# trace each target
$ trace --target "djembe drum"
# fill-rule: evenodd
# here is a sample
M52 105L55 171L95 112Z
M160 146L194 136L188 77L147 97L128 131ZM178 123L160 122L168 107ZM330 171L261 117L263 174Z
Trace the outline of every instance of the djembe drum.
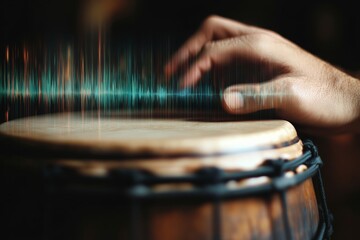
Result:
M13 236L42 239L144 239L159 240L210 239L302 239L325 238L331 234L331 222L326 204L319 168L321 161L313 144L309 141L302 142L291 124L283 120L206 122L187 118L141 118L128 114L118 115L111 117L77 113L65 113L20 119L1 124L0 129L2 152L2 186L5 202L1 218L5 221L4 232Z

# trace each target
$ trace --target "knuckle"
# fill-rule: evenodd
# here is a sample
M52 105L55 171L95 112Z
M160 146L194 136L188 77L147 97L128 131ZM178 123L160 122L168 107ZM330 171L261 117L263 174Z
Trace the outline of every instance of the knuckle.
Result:
M290 78L283 78L285 79L281 79L281 83L279 83L279 87L278 92L279 91L286 94L293 95L293 94L296 90L296 87L294 83L294 79Z
M189 48L187 48L186 52L187 51L186 55L190 57L196 56L197 52L196 49L195 49L191 47Z
M298 106L299 105L302 103L302 99L301 92L302 92L299 88L298 80L302 80L301 79L287 78L283 79L282 78L281 87L281 91L285 94L283 95L287 96L291 103Z
M208 16L203 22L203 25L204 27L211 26L215 23L219 21L220 17L216 15L212 15Z
M203 60L201 64L198 64L198 68L202 74L205 74L210 68L211 70L212 64L213 66L212 62L212 58L210 56L206 56Z
M281 37L277 32L271 30L265 29L263 31L264 34L269 36L270 37L274 38Z
M259 34L254 34L253 36L253 40L254 44L259 45L257 46L261 46L269 41L270 39L269 35L265 33L257 33Z
M246 40L249 46L250 46L256 51L260 53L264 53L268 52L271 48L271 47L274 42L274 41L273 37L265 33L255 33L257 34L253 34L246 36Z
M209 42L205 44L203 48L203 53L208 53L212 51L216 46L216 42Z

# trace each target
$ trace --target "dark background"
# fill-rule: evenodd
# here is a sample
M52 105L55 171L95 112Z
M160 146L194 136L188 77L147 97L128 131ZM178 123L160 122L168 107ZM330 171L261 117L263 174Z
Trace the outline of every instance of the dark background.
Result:
M274 0L244 0L240 1L226 0L169 1L163 0L134 0L135 4L127 13L119 16L112 25L113 39L120 40L124 38L140 39L144 40L165 37L171 38L175 42L179 44L194 31L205 17L211 14L215 14L271 29L279 33L298 44L305 49L336 65L352 70L356 70L360 64L360 32L359 28L360 18L359 12L355 1L296 1ZM79 27L78 21L80 9L80 0L2 0L0 4L0 11L1 43L6 44L47 38L51 39L68 38L77 38Z
M150 41L161 41L166 38L171 41L175 49L196 29L205 17L211 14L215 14L274 30L314 54L327 61L352 73L356 73L360 68L360 16L356 1L297 1L275 0L254 0L230 1L211 0L205 1L137 0L131 9L126 14L115 19L110 28L111 40L119 43L126 39L132 39L135 44ZM80 5L79 1L69 0L1 0L0 7L0 40L1 46L56 39L71 39L75 41L79 35L79 17ZM358 136L340 136L328 138L315 137L315 142L319 145L321 154L325 160L324 175L329 204L335 216L335 228L334 239L354 239L357 235L357 228L360 223L359 189L360 179L358 175L360 155L360 142Z

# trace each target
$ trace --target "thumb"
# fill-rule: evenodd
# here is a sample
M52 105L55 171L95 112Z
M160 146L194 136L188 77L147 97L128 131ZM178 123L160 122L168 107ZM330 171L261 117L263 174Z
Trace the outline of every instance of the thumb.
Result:
M237 114L243 114L250 113L262 110L273 109L277 109L282 108L288 99L289 94L286 90L286 85L282 78L264 83L252 84L244 84L234 85L229 87L224 91L223 98L223 105L226 110L230 113Z

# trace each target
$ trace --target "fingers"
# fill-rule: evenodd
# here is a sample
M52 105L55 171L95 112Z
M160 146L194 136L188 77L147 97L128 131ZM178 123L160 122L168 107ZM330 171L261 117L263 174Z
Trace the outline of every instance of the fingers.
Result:
M208 72L216 65L220 65L231 59L234 54L233 50L235 46L233 43L230 43L230 40L224 40L222 41L214 42L210 44L207 44L202 53L196 61L190 67L185 73L183 77L180 81L180 87L182 88L189 87L194 85Z
M214 57L216 57L212 54L207 54L202 57L194 64L192 66L187 72L184 76L182 81L180 83L180 88L185 88L194 85L211 69L214 64Z
M197 55L208 40L206 35L205 37L205 33L200 30L187 40L184 44L174 55L168 62L165 67L165 73L168 77L169 76L173 75L178 69L178 68L192 57Z
M234 37L240 35L257 31L260 31L260 29L253 27L234 21L216 16L211 16L206 19L198 31L186 41L184 45L180 48L165 66L165 75L170 76L179 69L178 68L192 57L196 56L208 42L215 40Z
M288 82L292 80L285 78L280 78L265 83L257 84L241 84L232 86L228 88L224 91L223 100L223 105L225 109L230 113L237 114L244 114L256 112L261 110L274 109L281 109L285 106L289 107L290 99L290 95L288 87L289 86Z
M210 70L215 66L219 67L227 64L236 58L240 58L250 60L264 61L265 58L271 63L275 63L274 54L277 48L272 46L268 39L269 37L263 34L255 34L217 41L206 44L199 58L190 67L185 73L180 83L180 87L189 87L194 85Z
M184 45L179 49L165 66L165 73L168 77L174 74L178 69L178 68L192 57L197 55L208 40L207 41L207 36L201 31L199 31L196 33L186 41Z

